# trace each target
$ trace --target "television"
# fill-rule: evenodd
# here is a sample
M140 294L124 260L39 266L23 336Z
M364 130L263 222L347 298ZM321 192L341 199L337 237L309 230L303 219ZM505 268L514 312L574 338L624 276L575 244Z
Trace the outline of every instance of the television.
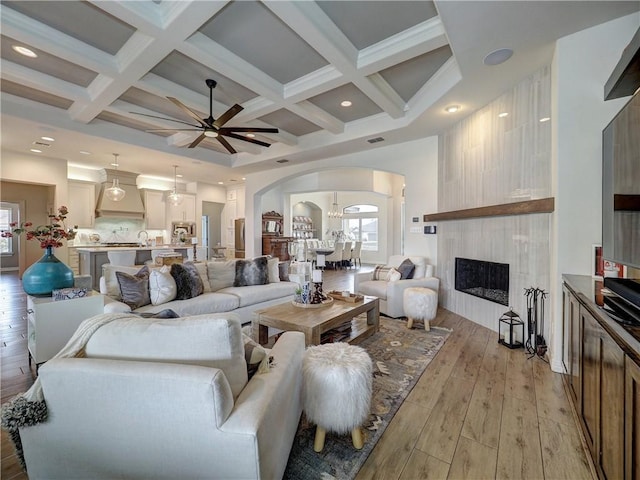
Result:
M604 260L631 267L640 268L640 92L636 93L603 130L603 173L602 196L602 253ZM640 309L640 280L611 278L605 278L605 286L616 293L626 302Z

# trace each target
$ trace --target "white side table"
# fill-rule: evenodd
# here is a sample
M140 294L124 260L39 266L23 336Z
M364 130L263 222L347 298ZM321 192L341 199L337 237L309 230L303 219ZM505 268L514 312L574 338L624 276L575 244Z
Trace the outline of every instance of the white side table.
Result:
M28 337L29 365L33 359L36 366L50 359L64 347L82 321L86 319L104 312L104 296L97 292L93 291L84 297L68 300L54 301L52 297L43 297L27 296Z

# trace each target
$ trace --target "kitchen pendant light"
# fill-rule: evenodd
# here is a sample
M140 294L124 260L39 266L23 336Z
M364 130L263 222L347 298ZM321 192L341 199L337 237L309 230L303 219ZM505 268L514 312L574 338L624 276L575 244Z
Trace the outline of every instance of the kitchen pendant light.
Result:
M125 197L126 193L119 185L119 180L117 176L118 158L119 154L115 153L113 154L115 158L114 164L116 172L113 181L112 186L104 190L104 195L110 200L116 202L121 201Z
M329 218L341 218L343 217L343 213L341 209L339 209L337 199L337 192L334 192L334 201L332 205L332 209L329 210L328 215Z
M173 165L174 169L174 188L172 192L167 197L167 199L171 205L176 206L180 205L181 204L183 200L183 196L178 193L177 190L177 165Z

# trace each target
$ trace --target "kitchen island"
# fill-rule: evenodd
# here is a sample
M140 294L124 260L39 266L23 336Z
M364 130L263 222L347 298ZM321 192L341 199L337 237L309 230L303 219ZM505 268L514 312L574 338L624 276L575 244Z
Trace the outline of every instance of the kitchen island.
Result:
M76 246L79 257L79 269L80 275L91 275L92 279L92 289L99 291L99 280L102 273L102 265L108 263L108 251L116 251L135 250L136 254L135 265L143 265L152 258L151 251L164 249L182 254L183 258L187 258L187 251L192 246L182 245L144 246L121 246L94 245L90 246Z

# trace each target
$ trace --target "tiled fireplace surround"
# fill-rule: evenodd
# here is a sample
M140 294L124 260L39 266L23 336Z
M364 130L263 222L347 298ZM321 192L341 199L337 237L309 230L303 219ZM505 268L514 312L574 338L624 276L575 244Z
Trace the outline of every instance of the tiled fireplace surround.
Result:
M551 80L549 68L544 68L522 81L514 88L455 126L440 138L438 211L443 212L543 198L551 197L551 133L550 122L539 122L540 117L549 116ZM551 214L546 213L442 221L438 222L438 275L441 280L441 302L444 307L496 331L498 320L508 307L463 293L455 290L455 258L460 257L509 264L509 304L523 319L526 315L525 288L534 286L549 291L550 283L550 250ZM501 112L508 112L509 116L499 117Z

